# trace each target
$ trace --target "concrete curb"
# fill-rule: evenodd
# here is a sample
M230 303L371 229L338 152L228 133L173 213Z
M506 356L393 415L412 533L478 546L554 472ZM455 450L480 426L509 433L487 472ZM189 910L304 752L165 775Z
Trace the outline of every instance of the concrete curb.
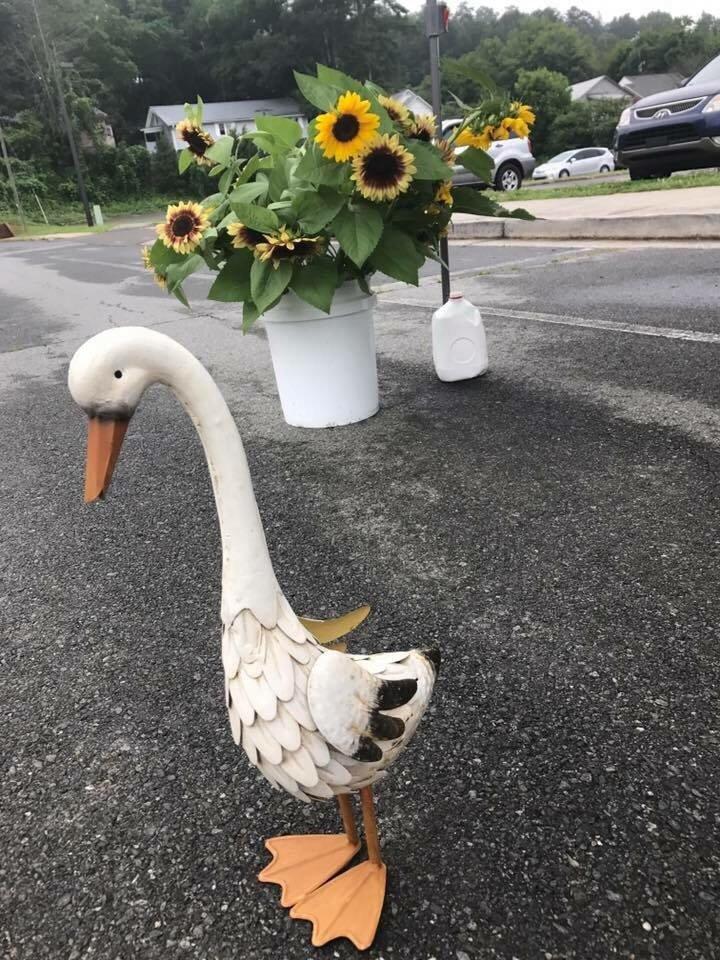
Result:
M531 221L495 218L481 218L452 224L450 234L451 239L549 239L588 240L597 239L642 240L720 239L720 213L702 214L667 214L654 216L559 219L554 220L538 219Z

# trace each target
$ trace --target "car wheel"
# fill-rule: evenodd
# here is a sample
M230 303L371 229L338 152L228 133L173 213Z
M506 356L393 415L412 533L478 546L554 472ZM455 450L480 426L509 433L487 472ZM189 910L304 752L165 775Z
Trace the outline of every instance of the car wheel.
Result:
M610 168L606 165L602 165L599 171L601 174L610 172Z
M508 192L518 190L522 183L522 175L519 169L515 164L508 162L500 166L495 177L495 188L500 191Z
M563 178L567 178L571 175L570 174L568 170L561 170L558 175L559 179Z
M630 179L631 181L644 180L654 180L663 178L669 176L672 171L666 170L656 170L652 171L642 167L632 167L628 168Z

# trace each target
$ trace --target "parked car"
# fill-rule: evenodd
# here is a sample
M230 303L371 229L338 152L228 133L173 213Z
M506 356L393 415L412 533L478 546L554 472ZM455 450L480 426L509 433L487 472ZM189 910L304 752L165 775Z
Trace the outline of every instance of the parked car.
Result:
M496 190L511 191L519 189L524 178L530 176L535 168L536 161L531 151L531 144L529 138L521 138L512 133L507 140L493 142L488 151L494 165L490 184L484 184L473 174L456 164L452 182L457 185L476 185L493 186ZM442 126L444 136L448 136L450 132L462 122L460 119L447 119ZM460 153L467 147L457 147L455 152Z
M615 164L612 152L606 148L593 147L566 151L556 155L548 161L536 167L533 173L533 180L552 180L566 178L573 176L584 176L597 173L607 173L615 169Z
M623 111L616 129L614 147L617 162L627 166L631 180L662 177L676 171L720 166L720 55L718 55L680 87L640 99Z

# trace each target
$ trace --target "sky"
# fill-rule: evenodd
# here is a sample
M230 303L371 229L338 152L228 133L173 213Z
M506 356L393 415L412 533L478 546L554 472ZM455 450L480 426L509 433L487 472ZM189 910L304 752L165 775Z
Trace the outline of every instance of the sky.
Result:
M516 0L512 3L494 0L468 0L470 6L487 6L501 13L507 6L513 5L526 12L551 6L563 12L572 6L577 6L590 12L604 21L629 13L636 17L655 10L662 10L676 16L688 16L696 18L706 11L712 13L716 6L716 0L603 0L603 4L598 4L596 0L574 0L556 0ZM424 0L400 0L409 9L416 10L424 6ZM451 11L457 0L448 0Z

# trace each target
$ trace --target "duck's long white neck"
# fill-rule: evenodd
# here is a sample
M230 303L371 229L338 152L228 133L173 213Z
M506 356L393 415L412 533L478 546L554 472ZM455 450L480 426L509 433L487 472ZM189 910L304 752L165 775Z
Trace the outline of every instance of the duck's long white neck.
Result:
M195 425L203 445L214 491L222 539L222 620L228 626L242 609L249 608L266 627L273 627L277 621L278 595L280 591L270 558L243 445L236 424L220 391L209 373L193 355L174 342L173 362L167 375L162 378L177 396Z

